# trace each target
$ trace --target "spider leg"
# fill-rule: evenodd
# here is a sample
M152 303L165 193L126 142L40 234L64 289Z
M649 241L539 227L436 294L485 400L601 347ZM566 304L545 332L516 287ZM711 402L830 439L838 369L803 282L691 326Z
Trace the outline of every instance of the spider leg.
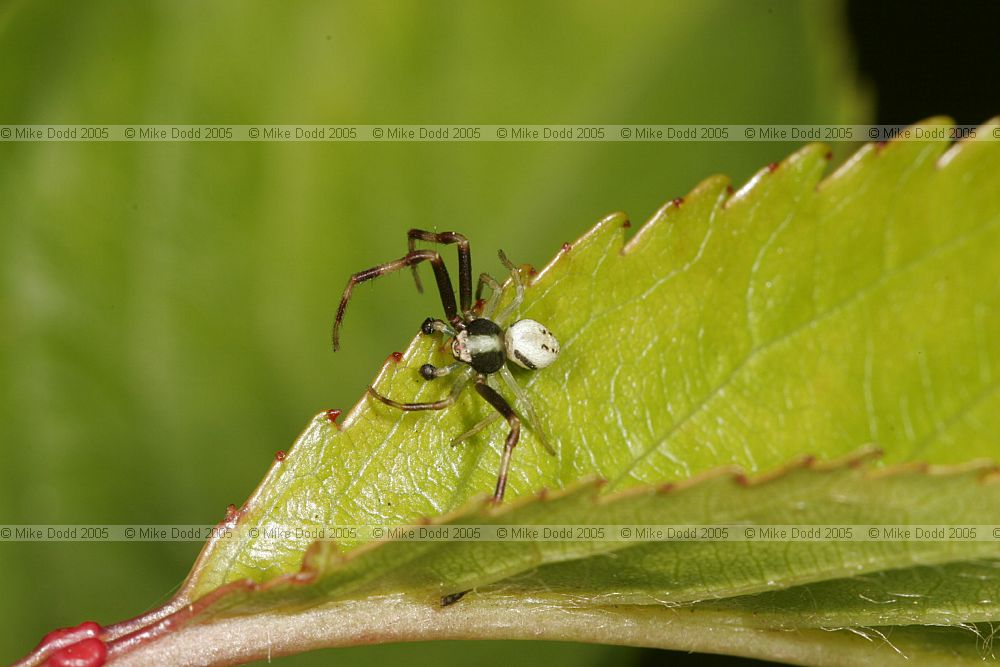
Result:
M493 498L495 504L501 503L505 492L511 456L514 448L517 444L520 436L520 420L504 397L487 384L485 376L480 376L476 379L475 390L507 420L510 427L501 459L496 488Z
M515 395L518 403L523 415L526 417L530 427L543 446L551 455L555 456L556 452L549 442L546 433L542 428L539 420L527 395L522 388L517 382L509 368L505 365L498 371L507 385Z
M469 243L466 237L454 232L445 232L437 233L412 228L408 232L408 247L411 254L416 248L415 244L417 240L445 245L455 243L458 247L460 308L463 314L467 313L472 307L472 285L471 252ZM417 266L413 264L412 269L414 278L418 291L422 291L422 285L418 273Z
M445 265L439 253L432 250L414 250L401 258L354 274L350 278L344 292L338 308L333 328L332 338L333 348L336 352L339 348L339 331L349 299L356 284L371 280L385 274L400 270L408 266L414 266L424 261L430 261L434 270L437 284L445 313L448 320L454 324L461 321L457 310L454 291Z
M502 415L498 412L494 412L463 433L456 437L451 442L452 446L456 446L476 435L502 417Z
M467 376L456 381L451 390L448 396L437 401L416 403L403 403L395 401L377 392L373 387L369 387L368 393L386 405L404 411L442 410L449 407L455 403L461 393L467 385L472 376Z
M512 300L495 319L500 322L506 322L520 305L523 299L524 291L524 285L522 281L519 268L513 265L501 249L498 253L500 259L504 266L510 271L515 287L515 295Z
M477 301L481 300L483 289L487 286L491 288L491 294L501 291L501 286L499 282L487 273L481 273L479 278L475 295Z
M482 316L488 319L492 317L501 293L502 287L499 282L487 273L481 273L478 281L476 293L476 300L477 304L481 300L484 287L488 286L491 290L490 298L483 306Z

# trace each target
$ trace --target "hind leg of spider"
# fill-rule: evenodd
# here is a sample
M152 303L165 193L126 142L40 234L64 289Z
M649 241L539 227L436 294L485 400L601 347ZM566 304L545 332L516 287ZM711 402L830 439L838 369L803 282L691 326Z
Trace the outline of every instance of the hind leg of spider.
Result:
M527 395L524 390L517 382L509 368L506 365L501 368L499 372L503 380L514 394L516 398L522 414L526 417L529 425L535 435L549 454L555 456L556 452L551 445L538 417Z
M336 352L339 348L339 331L347 306L355 285L371 280L383 275L397 271L409 266L414 266L425 261L431 262L433 268L443 307L447 318L453 325L461 321L457 308L454 291L445 265L439 253L432 250L415 250L401 258L354 274L350 277L341 299L334 322L332 337L333 348Z
M369 387L368 393L386 405L404 411L413 411L442 410L449 407L455 403L471 378L469 375L456 381L449 395L442 399L431 402L409 403L398 402L383 395L376 391L373 387Z
M469 242L465 236L454 232L445 232L437 233L411 228L408 232L408 248L411 253L416 251L416 241L422 241L444 245L456 244L458 251L459 272L458 281L461 312L465 315L471 308L472 285L471 252ZM416 264L411 268L418 291L422 291L422 285Z
M496 488L492 500L495 505L502 502L506 486L512 452L520 437L520 421L514 411L501 394L486 384L485 376L481 376L476 379L475 390L507 420L510 430L506 439L499 470Z

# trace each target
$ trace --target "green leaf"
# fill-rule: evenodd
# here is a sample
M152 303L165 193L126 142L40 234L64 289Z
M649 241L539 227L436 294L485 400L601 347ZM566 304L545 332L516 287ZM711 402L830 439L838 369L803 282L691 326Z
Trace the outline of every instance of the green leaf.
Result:
M901 550L898 542L745 542L737 545L703 541L627 542L611 539L588 541L470 541L397 541L371 544L344 554L336 542L316 542L306 555L302 574L267 583L263 594L251 585L248 600L234 593L209 609L210 614L274 607L289 608L324 600L367 597L404 592L432 602L454 592L475 589L477 594L507 598L544 598L568 606L622 604L673 604L759 592L818 580L839 578L913 564L941 563L996 554L996 542L910 542ZM432 525L670 525L711 523L805 525L882 524L959 524L976 515L982 505L1000 504L1000 481L994 466L982 464L944 474L909 466L875 475L857 465L864 459L820 465L807 461L750 482L730 471L721 471L675 486L641 487L595 499L593 485L586 484L540 500L527 498L499 511L488 505L446 516ZM883 615L879 625L893 621Z
M1000 524L1000 486L996 472L998 405L996 382L1000 241L1000 191L992 185L1000 168L997 143L980 138L948 147L943 140L870 145L821 183L826 149L812 145L762 172L732 196L724 178L709 179L682 201L669 204L625 244L623 215L609 216L532 278L521 315L544 321L563 340L560 360L549 369L520 375L559 453L551 458L530 431L517 449L505 507L493 508L476 499L492 487L505 429L500 423L454 449L448 442L490 412L470 395L443 413L399 413L365 397L337 427L319 414L283 461L279 460L237 517L242 526L404 524L423 518L447 524ZM535 637L578 640L581 622L603 618L585 637L594 641L719 651L719 637L744 636L729 652L819 664L844 650L862 663L882 655L856 641L897 625L908 656L928 661L957 650L969 660L982 653L974 641L955 644L953 633L932 640L903 626L998 621L994 541L848 542L391 542L362 545L262 537L210 542L182 592L167 610L226 632L255 633L238 616L274 612L294 625L321 616L327 629L275 644L281 650L408 638L406 627L421 628L421 637ZM374 386L397 400L427 400L447 392L447 381L424 382L415 369L448 358L439 338L417 336L399 361L389 358ZM399 627L372 630L366 620L381 611L402 616ZM446 611L432 612L442 595L474 590ZM948 127L939 119L918 127L922 132ZM807 630L792 641L776 630ZM600 492L582 479L608 479ZM686 638L674 633L681 612ZM953 576L963 583L937 590ZM518 622L502 616L517 608ZM998 126L979 128L983 138Z
M695 603L699 609L712 609L739 616L741 612L752 612L752 623L760 627L778 628L867 626L921 624L930 625L950 625L992 622L1000 617L1000 560L992 559L917 566L911 568L873 572L847 579L835 579L761 594Z
M996 375L997 289L995 281L1000 192L993 186L999 158L991 141L973 141L958 145L942 158L946 143L909 141L863 148L846 166L819 185L825 163L823 146L807 146L730 197L725 178L709 178L680 204L668 204L624 246L624 215L608 217L532 279L521 315L546 323L562 340L562 354L556 366L520 377L559 451L549 457L529 431L516 451L507 498L546 488L560 488L592 474L610 481L610 490L685 478L732 463L751 473L773 469L804 453L828 459L847 455L867 443L878 443L887 464L915 460L946 464L995 455ZM469 391L456 407L442 413L400 413L366 397L345 417L342 431L318 415L285 461L276 465L249 502L241 521L290 525L339 525L404 522L442 514L493 488L505 428L501 423L454 449L449 441L489 414L489 408ZM218 545L202 561L194 591L202 592L246 576L258 580L296 569L308 540L271 542ZM400 401L434 399L448 392L446 381L426 383L415 370L424 363L444 364L448 355L437 338L416 337L399 363L388 359L374 387Z

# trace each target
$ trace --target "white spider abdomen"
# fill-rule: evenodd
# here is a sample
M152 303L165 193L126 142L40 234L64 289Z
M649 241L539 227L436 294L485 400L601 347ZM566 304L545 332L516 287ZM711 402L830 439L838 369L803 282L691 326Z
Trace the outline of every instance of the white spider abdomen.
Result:
M559 353L559 343L553 334L544 326L538 322L530 319L523 319L516 322L506 330L504 342L508 358L524 368L532 370L543 368L552 364L556 359Z

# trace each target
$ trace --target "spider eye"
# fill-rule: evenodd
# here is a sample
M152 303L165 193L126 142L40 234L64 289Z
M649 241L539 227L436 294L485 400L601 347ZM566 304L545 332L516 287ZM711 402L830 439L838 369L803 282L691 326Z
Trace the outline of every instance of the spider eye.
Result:
M516 322L508 328L505 334L505 346L508 357L516 363L526 369L533 370L547 367L555 361L559 353L559 343L553 334L543 325L536 321L528 319L524 319Z

